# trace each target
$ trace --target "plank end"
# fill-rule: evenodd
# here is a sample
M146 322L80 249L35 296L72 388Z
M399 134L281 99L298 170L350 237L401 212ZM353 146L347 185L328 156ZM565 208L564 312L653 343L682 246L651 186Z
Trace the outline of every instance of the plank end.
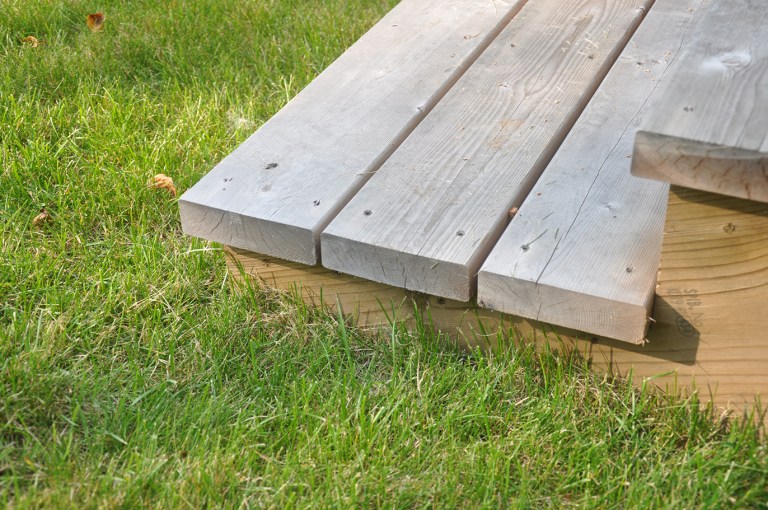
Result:
M209 206L189 199L186 194L179 199L179 206L183 233L188 235L246 250L252 251L311 266L318 263L318 254L316 237L311 229L265 220L221 208Z
M636 176L662 181L694 189L763 202L768 202L768 153L749 150L736 147L720 146L709 143L679 138L672 136L640 130L636 135L632 158L631 173Z
M649 290L643 302L634 303L612 300L566 289L524 280L483 268L478 274L478 305L482 307L599 336L639 345L644 344L650 320L653 297L652 286Z
M325 230L321 235L322 264L326 268L396 287L464 302L470 301L474 293L474 280L469 269L463 265L379 246L336 235Z

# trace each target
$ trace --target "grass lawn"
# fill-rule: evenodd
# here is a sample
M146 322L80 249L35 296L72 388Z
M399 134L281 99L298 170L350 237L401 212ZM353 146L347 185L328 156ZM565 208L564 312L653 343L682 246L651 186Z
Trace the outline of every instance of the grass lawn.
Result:
M238 285L226 274L220 247L181 235L176 201L167 191L147 186L156 173L169 174L183 192L258 127L391 7L396 0L175 0L167 1L1 0L0 11L0 507L106 508L425 507L768 508L768 452L754 425L714 420L694 400L662 397L648 385L641 389L589 373L578 359L518 346L487 356L462 351L423 331L360 332L291 298L253 286ZM102 32L90 32L85 17L99 9L108 16ZM30 34L40 42L21 42Z

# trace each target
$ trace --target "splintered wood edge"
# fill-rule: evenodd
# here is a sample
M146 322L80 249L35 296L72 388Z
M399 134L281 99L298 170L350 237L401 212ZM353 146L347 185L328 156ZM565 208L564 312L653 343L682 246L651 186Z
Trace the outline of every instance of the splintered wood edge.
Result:
M752 151L731 147L726 147L644 131L638 131L633 152L631 173L636 176L667 182L679 186L762 202L768 202L768 153Z
M599 372L621 377L629 376L637 384L649 381L668 393L682 395L696 392L703 403L711 401L716 409L743 413L755 408L755 394L768 394L768 384L754 367L744 373L739 370L739 363L727 359L734 349L748 349L747 355L759 360L768 346L743 346L741 340L720 334L714 343L700 341L695 327L689 324L691 300L686 295L680 304L676 303L676 282L660 286L662 295L657 297L647 343L639 345L597 336L480 308L473 304L416 293L332 271L319 266L309 266L285 261L225 246L229 270L238 278L251 275L271 288L298 293L308 302L327 306L330 311L337 311L339 306L357 325L371 328L387 326L400 321L412 326L418 318L464 348L492 351L509 342L524 344L533 342L540 348L548 347L561 352L576 352Z

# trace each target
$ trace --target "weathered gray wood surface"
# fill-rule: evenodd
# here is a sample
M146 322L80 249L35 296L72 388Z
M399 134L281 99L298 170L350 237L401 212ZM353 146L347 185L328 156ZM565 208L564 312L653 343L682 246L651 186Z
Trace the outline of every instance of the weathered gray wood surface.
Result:
M524 0L404 0L258 131L180 198L180 209L184 231L189 234L301 263L314 264L318 262L317 246L320 232L348 200L424 117L518 11Z
M519 204L546 165L633 32L651 1L641 0L594 1L582 0L568 2L567 9L560 0L538 0L529 2L440 103L321 235L324 267L400 287L464 301L471 299L480 265L507 224L509 207Z
M697 27L681 58L681 64L670 77L637 134L632 171L637 175L661 180L687 187L768 202L768 3L764 0L728 0L715 2Z
M636 343L644 341L656 284L668 192L668 184L630 176L630 157L637 125L648 113L647 102L659 89L659 80L673 74L678 51L690 35L690 30L702 16L709 2L682 0L657 0L563 144L485 262L479 274L478 302L482 306L594 334Z

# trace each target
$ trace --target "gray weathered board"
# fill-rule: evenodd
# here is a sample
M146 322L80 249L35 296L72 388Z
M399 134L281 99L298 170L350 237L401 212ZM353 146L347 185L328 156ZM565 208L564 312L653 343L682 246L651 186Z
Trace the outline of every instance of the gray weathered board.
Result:
M183 229L188 234L296 262L315 265L319 260L317 249L320 232L369 177L435 105L518 11L524 0L404 0L387 15L259 130L181 197L180 206Z
M633 173L687 187L738 197L768 202L768 0L728 0L715 2L697 27L681 58L682 63L665 83L662 92L638 131L633 160Z
M660 89L659 80L673 74L678 51L687 42L691 29L702 16L709 2L682 0L657 0L532 191L524 202L479 272L478 302L481 306L594 334L636 343L642 342L645 337L658 271L668 192L668 184L630 176L630 156L637 126L647 113L647 103Z
M642 18L651 0L570 0L566 8L561 0L537 0L529 2L428 116L320 236L324 267L391 285L464 301L471 299L481 263L507 225L509 208L520 203L564 138Z

